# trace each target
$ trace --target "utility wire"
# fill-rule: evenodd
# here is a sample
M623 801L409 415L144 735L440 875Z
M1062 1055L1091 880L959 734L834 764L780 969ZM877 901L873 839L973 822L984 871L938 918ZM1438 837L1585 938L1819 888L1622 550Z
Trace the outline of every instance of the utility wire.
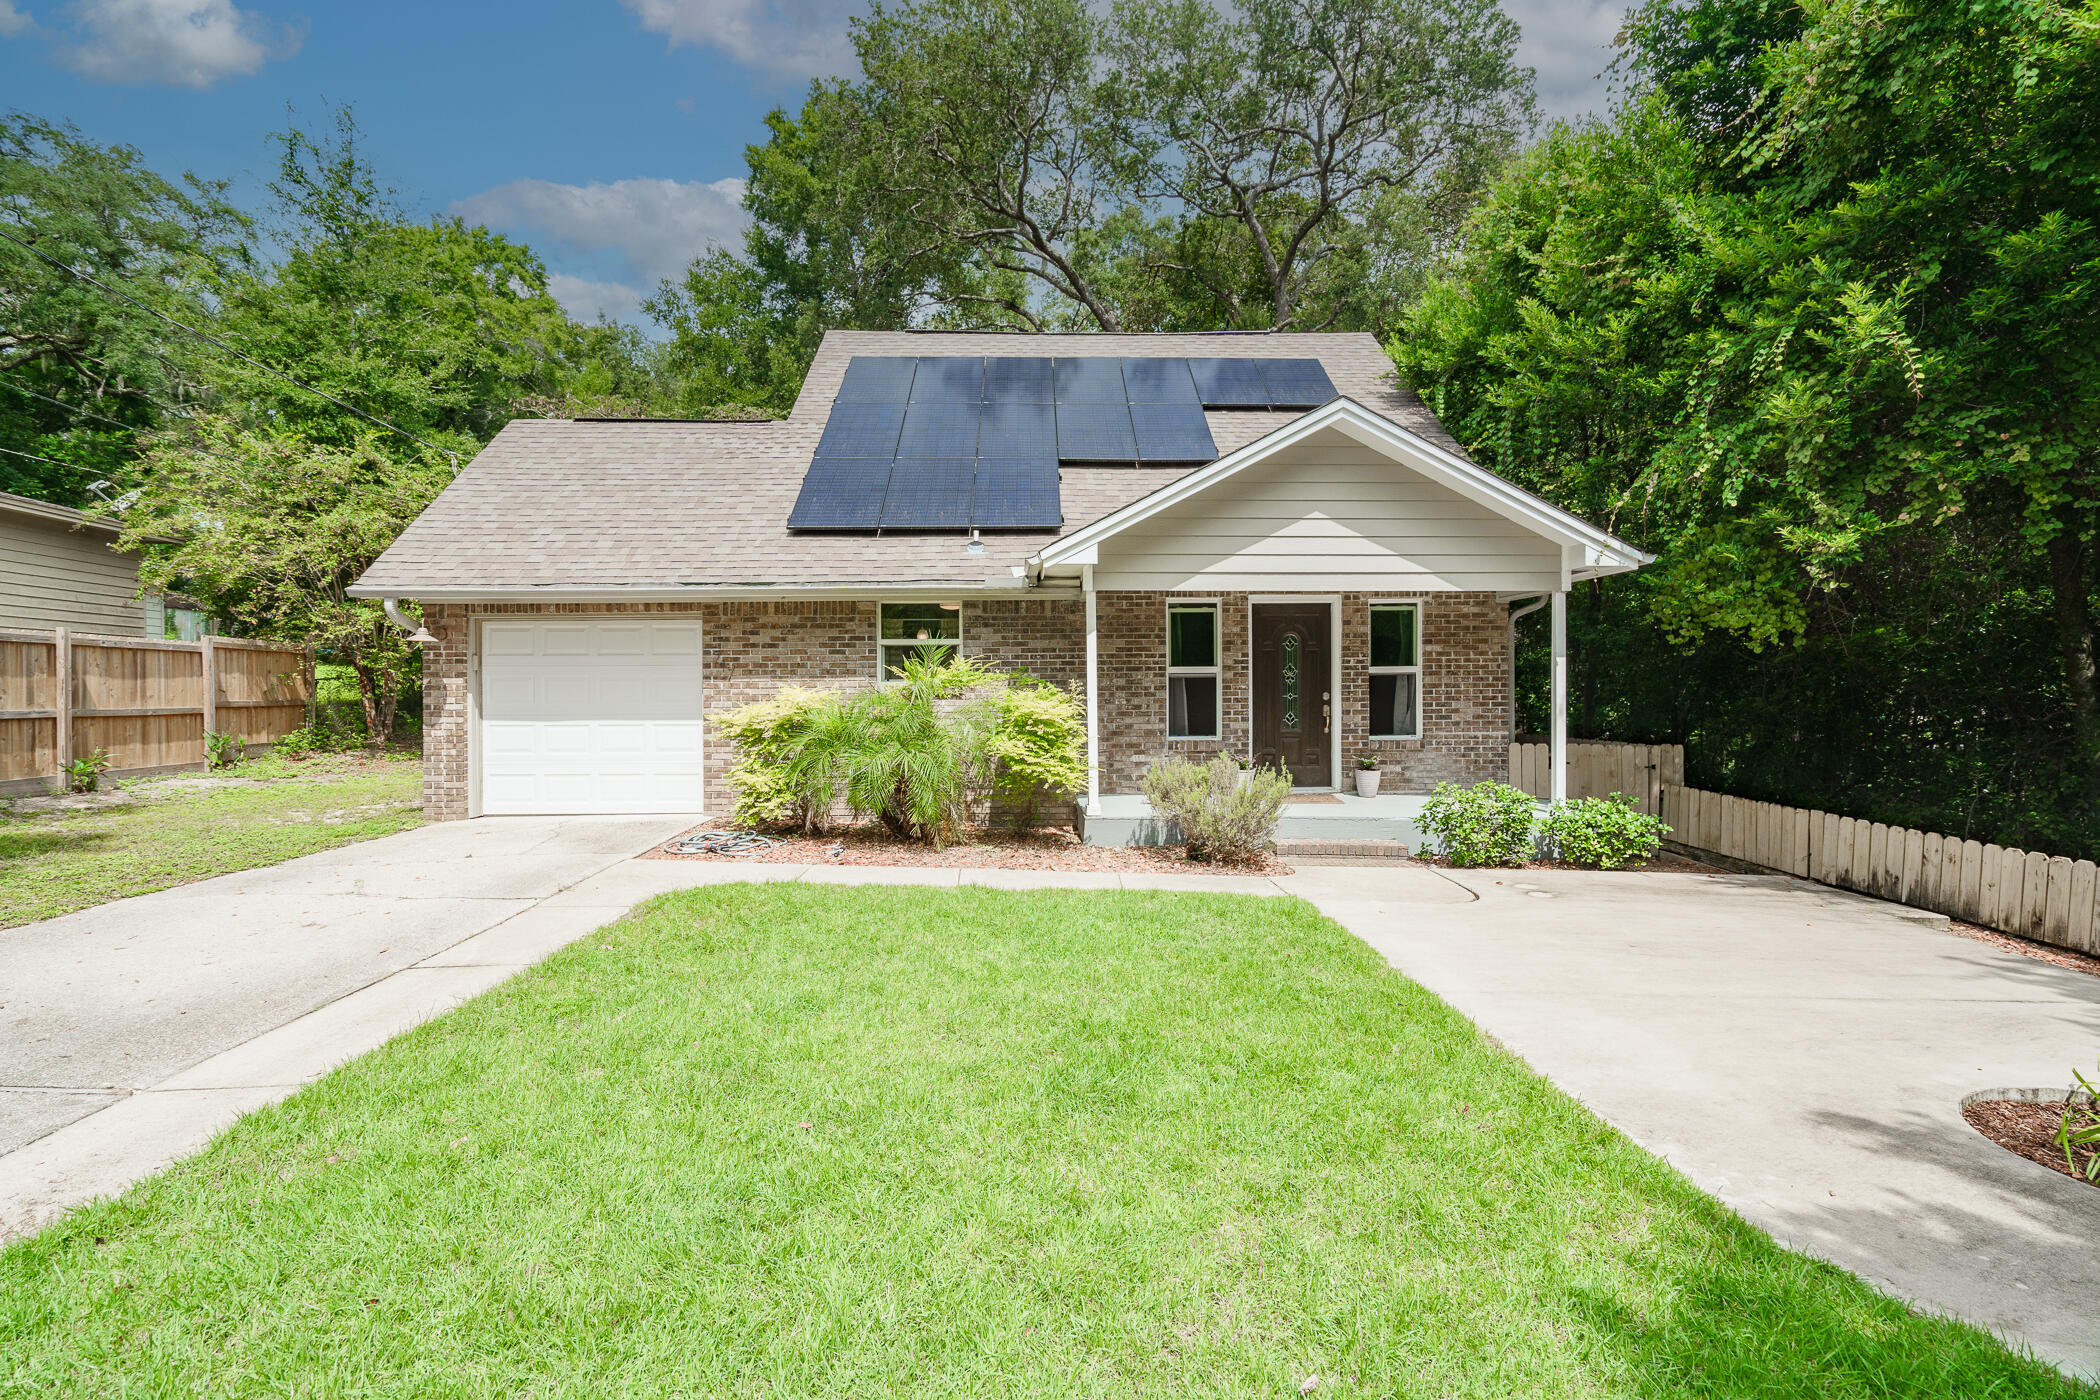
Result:
M0 236L56 267L89 284L97 287L263 371L305 390L358 417L446 455L456 476L458 469L457 454L392 423L333 396L249 355L216 336L190 326L87 273L82 272L23 239L0 228Z
M26 395L51 403L77 414L96 419L128 432L137 431L133 426L56 398L27 389L5 378L0 378L0 384Z
M102 476L107 475L96 469L12 448L0 447L0 452L28 459L62 467L91 476Z

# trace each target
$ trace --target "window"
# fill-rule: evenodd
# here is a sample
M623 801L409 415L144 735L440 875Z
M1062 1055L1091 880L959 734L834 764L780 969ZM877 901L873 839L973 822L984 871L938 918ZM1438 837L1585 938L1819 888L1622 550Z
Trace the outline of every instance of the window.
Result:
M1219 739L1219 612L1216 603L1170 605L1168 612L1168 734L1169 738Z
M954 659L960 643L960 603L886 603L880 605L879 643L882 679L894 679L902 662L915 655L926 655L945 662Z
M1419 604L1373 605L1370 610L1370 735L1374 738L1420 738L1419 693L1420 682Z

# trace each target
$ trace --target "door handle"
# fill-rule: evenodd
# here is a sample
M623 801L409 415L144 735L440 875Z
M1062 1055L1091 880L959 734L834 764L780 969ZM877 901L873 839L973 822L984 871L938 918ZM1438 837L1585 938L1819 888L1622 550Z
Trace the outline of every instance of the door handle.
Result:
M1323 733L1328 732L1330 727L1331 711L1331 706L1324 703L1322 708L1323 728Z

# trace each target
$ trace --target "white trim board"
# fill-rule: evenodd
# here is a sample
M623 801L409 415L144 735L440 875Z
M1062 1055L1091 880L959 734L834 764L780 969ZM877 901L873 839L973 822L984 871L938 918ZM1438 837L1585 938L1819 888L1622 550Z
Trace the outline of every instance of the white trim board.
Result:
M1339 398L1048 545L1028 561L1037 571L1098 563L1100 543L1191 498L1323 430L1332 428L1562 548L1564 578L1586 578L1630 571L1653 561L1653 557L1347 398Z

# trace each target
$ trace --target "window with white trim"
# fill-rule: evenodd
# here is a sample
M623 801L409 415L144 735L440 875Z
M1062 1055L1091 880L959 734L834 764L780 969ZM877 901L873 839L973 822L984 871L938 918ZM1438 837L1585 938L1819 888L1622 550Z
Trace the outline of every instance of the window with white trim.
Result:
M1372 604L1370 611L1369 701L1371 738L1420 739L1420 604Z
M952 661L960 648L960 603L880 603L879 644L881 680L896 679L902 662L914 655L927 655L944 661Z
M1220 739L1219 714L1220 710L1219 611L1217 603L1175 604L1168 607L1168 737L1178 739Z

